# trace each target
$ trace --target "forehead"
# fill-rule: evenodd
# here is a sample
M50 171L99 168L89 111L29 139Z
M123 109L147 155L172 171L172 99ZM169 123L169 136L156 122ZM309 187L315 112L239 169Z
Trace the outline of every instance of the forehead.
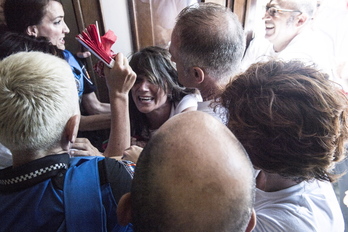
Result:
M178 48L179 44L178 32L177 29L173 28L175 29L172 31L171 39L170 48L169 46L169 51L172 56L175 56Z
M59 2L51 0L52 1L49 1L46 8L45 15L46 16L50 18L64 17L64 11L62 6Z
M280 6L284 7L286 4L287 6L286 1L278 0L272 0L270 1L269 1L267 5L276 6Z
M145 80L149 79L145 74L141 73L139 74L137 74L137 79Z

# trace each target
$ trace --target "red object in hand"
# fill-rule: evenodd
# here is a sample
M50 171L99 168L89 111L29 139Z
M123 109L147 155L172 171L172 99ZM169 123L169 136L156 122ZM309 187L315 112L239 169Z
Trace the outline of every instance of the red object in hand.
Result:
M81 34L77 34L76 39L84 46L93 54L102 61L109 67L112 68L114 63L113 55L114 55L113 51L111 49L112 45L116 42L117 38L113 31L109 30L108 30L105 35L101 36L100 36L97 24L90 24Z

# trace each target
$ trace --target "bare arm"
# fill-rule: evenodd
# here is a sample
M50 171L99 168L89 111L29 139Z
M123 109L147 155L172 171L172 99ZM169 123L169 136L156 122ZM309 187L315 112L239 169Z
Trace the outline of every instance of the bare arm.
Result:
M104 70L106 78L106 82L109 90L111 113L112 120L111 121L110 135L108 145L104 153L105 157L118 156L122 156L123 152L126 148L130 147L130 123L128 107L129 101L128 94L134 83L136 79L136 75L133 71L129 65L126 57L124 57L122 53L118 53L115 58L115 66L111 69L105 68Z
M79 126L79 130L82 131L93 131L98 130L109 129L110 128L111 120L111 114L109 113L105 113L107 114L91 115L85 116L81 115L81 118Z
M82 96L82 105L89 115L93 115L100 114L110 113L110 104L106 103L103 103L99 101L94 92L90 92L92 93L84 94Z
M132 145L132 146L128 148L123 152L123 157L122 155L121 159L126 160L133 161L131 162L137 163L137 161L139 157L141 152L142 152L143 148L135 145Z

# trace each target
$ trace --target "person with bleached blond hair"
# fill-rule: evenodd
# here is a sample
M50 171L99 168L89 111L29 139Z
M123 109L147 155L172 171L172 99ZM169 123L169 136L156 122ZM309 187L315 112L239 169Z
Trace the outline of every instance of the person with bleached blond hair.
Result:
M19 52L0 61L0 142L12 151L13 159L13 165L0 171L0 216L1 226L0 231L76 231L80 230L101 231L126 231L132 228L120 226L117 222L116 211L118 201L123 194L129 191L132 178L131 172L124 164L113 159L101 157L70 157L68 151L76 139L80 117L78 96L73 74L69 65L66 61L55 56L38 52Z

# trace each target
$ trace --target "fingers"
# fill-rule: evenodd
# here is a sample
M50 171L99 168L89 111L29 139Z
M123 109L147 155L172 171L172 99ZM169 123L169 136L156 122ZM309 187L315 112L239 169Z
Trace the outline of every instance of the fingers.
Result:
M71 149L69 152L70 155L73 156L92 156L89 151L79 150L75 149Z
M70 149L69 154L72 156L102 156L102 155L97 148L93 146L87 138L77 138L73 144L72 143Z
M106 82L109 90L109 94L113 94L117 93L124 94L128 94L128 93L133 86L136 79L136 75L130 66L127 58L121 53L117 53L114 59L115 59L115 63L113 68L112 69L104 68L104 72L106 77Z
M128 66L129 66L129 62L126 56L125 58L124 56L123 61L123 65Z
M91 54L89 51L85 51L87 52L77 52L76 56L77 54L77 57L82 58L87 58L92 55Z
M115 59L115 63L116 63L120 66L125 65L125 58L127 57L123 57L125 56L121 53L117 53L114 59Z
M74 143L71 145L71 149L83 150L87 150L92 146L93 146L87 138L76 138Z

